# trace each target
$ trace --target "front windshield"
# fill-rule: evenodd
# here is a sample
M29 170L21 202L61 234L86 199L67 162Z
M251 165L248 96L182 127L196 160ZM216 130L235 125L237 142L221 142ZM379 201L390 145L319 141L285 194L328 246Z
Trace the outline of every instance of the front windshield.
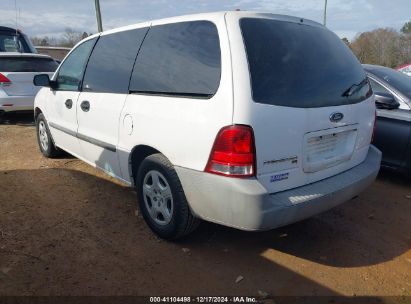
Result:
M404 95L409 99L411 99L411 77L405 74L389 68L383 67L377 67L368 70L382 80Z

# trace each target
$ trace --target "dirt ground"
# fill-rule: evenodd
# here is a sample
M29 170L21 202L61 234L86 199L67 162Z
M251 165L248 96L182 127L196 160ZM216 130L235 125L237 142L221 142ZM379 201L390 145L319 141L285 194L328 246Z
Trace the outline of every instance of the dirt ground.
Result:
M32 116L17 115L0 125L0 295L173 295L243 295L260 296L265 293L277 296L335 295L354 296L379 296L384 303L409 302L411 298L411 181L393 173L383 171L372 186L358 197L335 209L299 223L264 233L247 233L205 222L191 237L177 243L166 242L153 235L136 210L136 196L133 190L69 155L52 161L43 157L38 150ZM235 283L239 275L244 279Z

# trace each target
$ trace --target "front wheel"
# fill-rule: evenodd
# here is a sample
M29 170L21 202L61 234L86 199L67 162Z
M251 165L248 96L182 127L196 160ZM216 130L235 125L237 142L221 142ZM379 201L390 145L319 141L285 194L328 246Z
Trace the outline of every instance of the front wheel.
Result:
M192 232L199 225L199 219L193 216L190 209L177 174L168 159L161 154L153 154L144 159L138 171L136 182L136 187L140 209L145 220L149 227L160 237L166 239L178 239Z
M60 155L62 151L55 147L54 143L52 139L51 134L48 127L47 122L43 114L41 113L37 116L36 123L37 139L40 150L44 156L48 158L52 158Z

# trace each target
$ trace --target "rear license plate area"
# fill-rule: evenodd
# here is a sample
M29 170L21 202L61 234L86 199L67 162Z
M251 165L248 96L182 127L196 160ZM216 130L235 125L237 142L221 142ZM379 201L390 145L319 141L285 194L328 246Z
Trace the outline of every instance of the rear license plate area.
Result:
M357 134L357 129L351 127L350 129L344 128L339 128L308 133L304 137L304 146L303 171L308 173L315 172L335 166L351 159L355 146Z

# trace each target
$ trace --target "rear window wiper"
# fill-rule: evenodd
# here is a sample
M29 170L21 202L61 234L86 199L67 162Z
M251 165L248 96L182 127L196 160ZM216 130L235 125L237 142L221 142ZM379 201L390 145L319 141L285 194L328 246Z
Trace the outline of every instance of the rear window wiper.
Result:
M348 89L343 92L342 95L344 97L349 97L351 96L358 91L363 87L364 87L364 85L368 84L368 78L364 78L360 83L351 85Z

